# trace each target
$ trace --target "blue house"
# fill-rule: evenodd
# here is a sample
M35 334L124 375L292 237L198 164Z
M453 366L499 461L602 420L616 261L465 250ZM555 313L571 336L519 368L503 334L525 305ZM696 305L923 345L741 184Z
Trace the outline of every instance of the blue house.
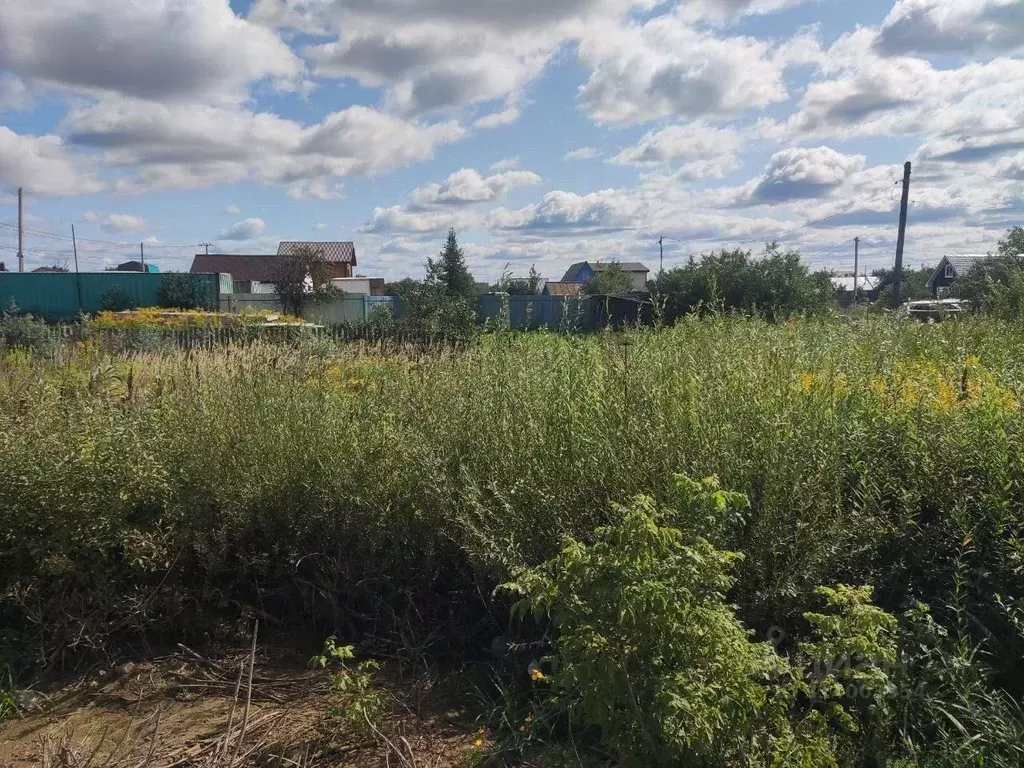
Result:
M647 292L647 277L650 270L640 262L596 262L592 264L585 261L571 265L563 277L561 283L578 283L582 285L594 278L599 273L615 265L631 275L633 282L631 290L635 292Z

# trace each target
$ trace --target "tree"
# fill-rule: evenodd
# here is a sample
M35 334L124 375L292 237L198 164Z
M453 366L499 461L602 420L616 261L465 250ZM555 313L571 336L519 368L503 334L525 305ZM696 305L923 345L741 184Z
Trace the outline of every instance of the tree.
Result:
M591 295L619 295L627 293L632 289L633 281L631 274L627 272L617 263L611 263L605 267L583 286L582 292Z
M469 338L475 327L476 315L473 303L464 297L449 293L443 285L437 283L423 282L407 278L388 286L386 293L401 300L401 310L390 327L398 333L421 339L445 338L452 339Z
M767 245L763 258L755 259L750 251L736 250L713 253L658 275L653 282L653 291L665 301L665 318L670 322L692 312L713 309L759 315L774 320L797 314L824 314L835 308L835 292L828 274L822 271L812 273L796 251L783 252L777 243Z
M927 284L934 271L934 267L924 266L914 270L904 268L901 277L901 288L900 293L902 302L929 299L932 295L931 290ZM873 307L879 309L885 309L891 307L893 298L895 269L879 269L872 272L872 276L878 278L879 295Z
M513 295L540 295L542 279L534 264L532 265L526 278L517 278L512 276L511 272L507 271L508 265L506 263L506 270L501 280L496 287L498 291L504 292Z
M274 273L273 280L284 311L290 314L301 315L303 307L308 303L330 300L338 295L339 291L330 284L331 275L328 264L321 251L315 250L306 245L295 250L293 255L282 257Z
M446 243L437 260L427 258L427 269L426 282L431 285L441 286L450 294L470 300L476 296L476 290L474 281L466 266L464 254L458 243L455 228L450 228L448 234Z
M205 298L201 290L190 278L188 274L179 272L168 272L163 275L158 291L158 297L159 307L182 309L187 310L201 308L205 302Z
M1007 236L997 244L997 252L974 264L968 272L954 281L951 287L956 296L970 301L973 308L987 314L1006 319L1016 319L1024 317L1024 228L1016 227L1007 232Z

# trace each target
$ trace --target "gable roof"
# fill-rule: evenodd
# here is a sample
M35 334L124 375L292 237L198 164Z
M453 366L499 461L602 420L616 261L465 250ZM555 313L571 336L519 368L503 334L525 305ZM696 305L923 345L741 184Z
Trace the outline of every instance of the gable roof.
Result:
M273 255L211 254L196 254L189 272L194 273L226 273L231 275L233 280L272 283L275 276L279 271L284 259Z
M562 279L562 282L579 282L580 275L584 268L592 268L586 260L582 262L574 263L568 268Z
M649 273L649 269L641 263L637 262L597 262L591 263L587 261L571 264L562 279L562 282L579 282L581 273L586 267L597 273L610 269L613 266L617 266L627 273L638 274L645 274Z
M988 254L955 254L953 255L947 255L942 258L926 284L929 288L933 287L934 281L944 277L944 269L946 264L952 265L955 274L953 278L965 275L976 263L988 257Z
M548 281L545 286L544 291L547 295L556 296L566 296L571 297L580 295L582 290L582 285L577 282L566 282Z
M277 256L291 256L299 249L305 247L321 253L327 262L348 263L357 267L356 253L353 242L335 241L281 241L278 248Z
M641 263L637 262L597 262L591 266L597 272L604 271L614 266L620 267L623 271L631 273L649 273L649 269Z
M830 278L833 287L838 291L852 292L854 288L854 276L850 274L835 275ZM873 276L867 275L861 275L857 277L857 287L858 291L874 291L878 286L879 279Z

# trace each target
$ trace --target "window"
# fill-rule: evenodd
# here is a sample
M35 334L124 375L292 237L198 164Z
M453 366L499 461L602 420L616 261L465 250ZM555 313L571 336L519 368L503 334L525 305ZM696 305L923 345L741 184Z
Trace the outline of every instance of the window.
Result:
M945 266L945 279L953 279L957 276L954 268L951 264L947 262Z

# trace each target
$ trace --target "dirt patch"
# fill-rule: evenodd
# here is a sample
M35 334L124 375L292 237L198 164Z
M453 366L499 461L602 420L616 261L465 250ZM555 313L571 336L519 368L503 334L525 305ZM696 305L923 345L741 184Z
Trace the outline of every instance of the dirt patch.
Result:
M460 711L452 709L425 679L410 680L383 669L374 691L387 700L386 714L362 726L328 714L334 705L325 673L304 669L300 661L287 651L261 651L253 665L252 686L248 685L247 653L240 653L213 660L182 648L179 653L154 659L97 669L24 697L26 712L0 726L0 768L179 768L227 766L299 766L303 768L401 766L428 768L473 765L483 756L478 734Z

